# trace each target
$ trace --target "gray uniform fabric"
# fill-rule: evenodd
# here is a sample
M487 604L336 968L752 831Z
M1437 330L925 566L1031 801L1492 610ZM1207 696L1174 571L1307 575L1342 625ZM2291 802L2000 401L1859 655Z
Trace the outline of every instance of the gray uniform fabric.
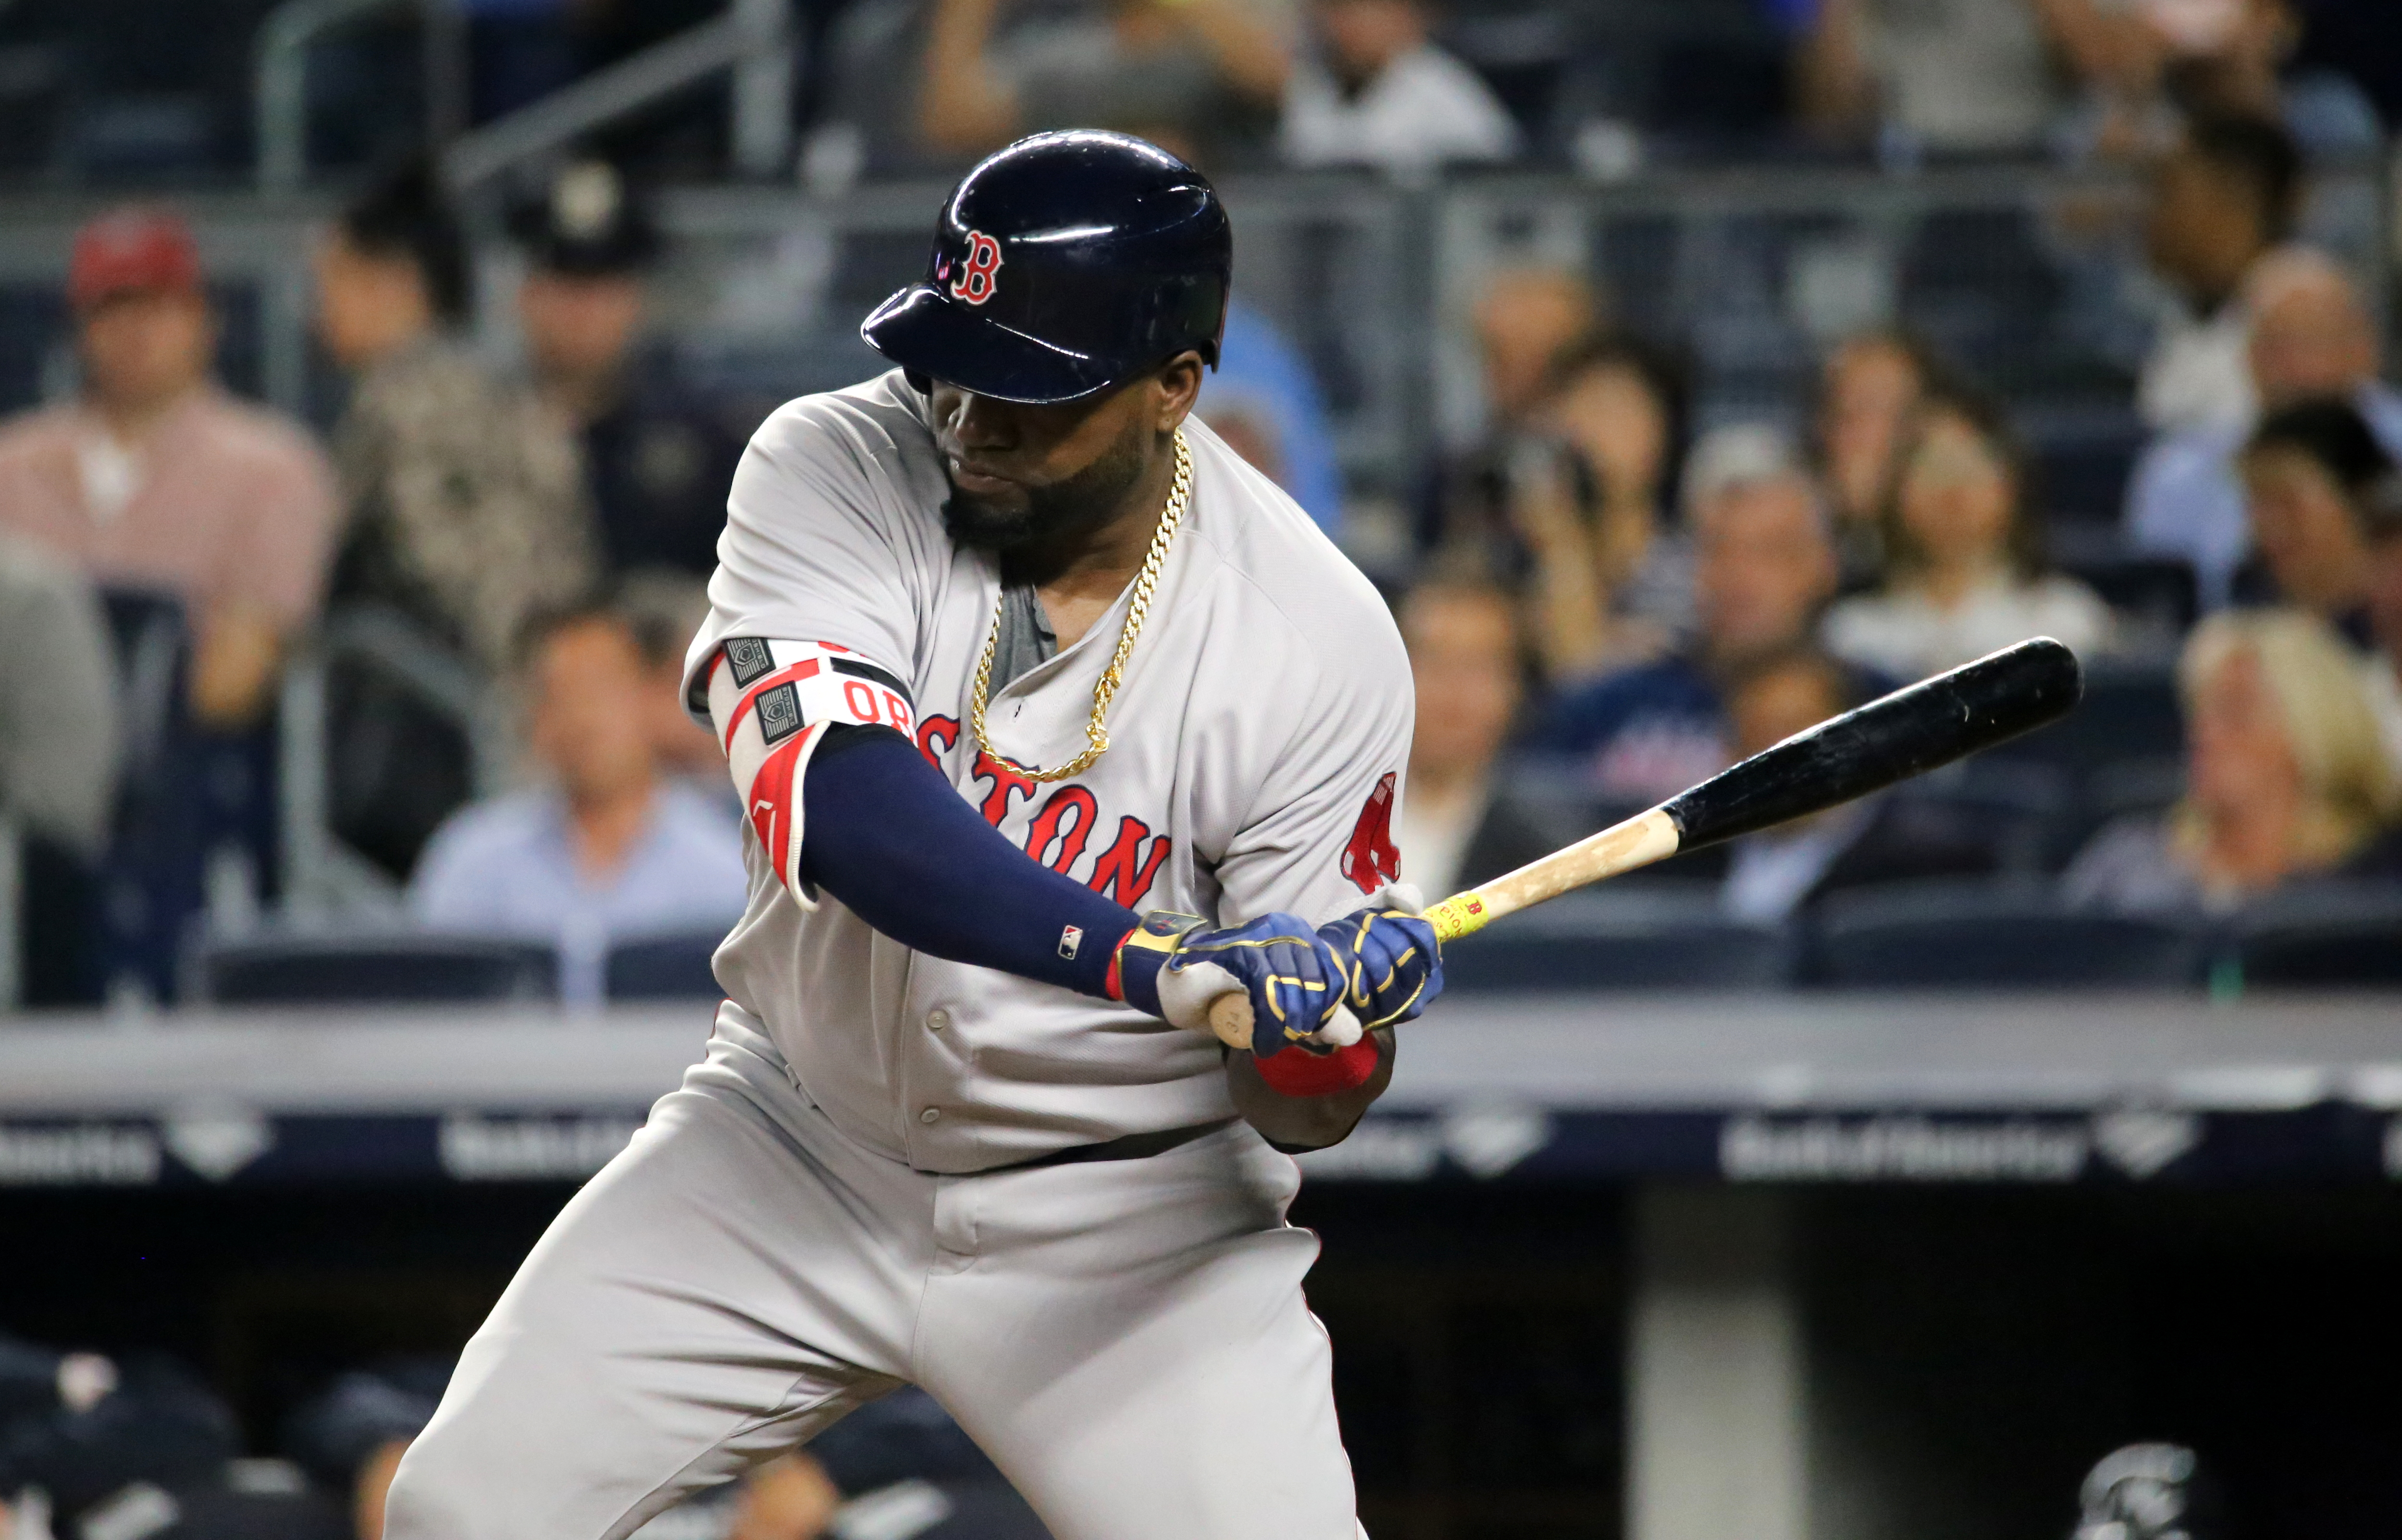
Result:
M805 1440L851 1407L905 1382L924 1386L980 1444L1062 1540L1354 1540L1354 1491L1332 1410L1326 1340L1300 1293L1317 1242L1283 1221L1298 1170L1236 1118L1218 1045L1118 1004L912 952L780 877L754 818L745 837L751 903L714 963L727 994L710 1052L628 1150L563 1211L468 1350L441 1410L399 1471L387 1533L394 1540L616 1540L683 1495ZM1096 680L1117 645L1126 598L1064 651L1045 648L1040 605L1004 593L990 557L951 546L938 513L947 492L921 400L895 372L851 390L793 402L763 425L735 479L710 619L689 654L685 692L757 740L769 711L735 709L736 681L781 692L780 741L839 720L900 726L1000 832L1036 859L1136 910L1178 909L1233 924L1276 910L1325 922L1358 907L1389 877L1383 786L1397 794L1412 729L1408 661L1382 600L1290 500L1197 422L1189 426L1195 489L1110 718L1111 750L1073 781L1041 786L978 752L966 721L976 658L1004 606L987 722L996 750L1021 764L1061 764L1081 748ZM1026 1164L1120 1140L1159 1154ZM747 802L762 766L746 747L731 757ZM805 754L772 806L797 810ZM1169 1148L1156 1134L1222 1124ZM780 846L807 837L766 820Z
M1295 1166L1239 1122L1153 1159L1084 1162L954 1176L918 1172L856 1145L806 1100L763 1033L727 1004L705 1060L656 1107L630 1148L570 1203L465 1351L440 1410L403 1460L387 1513L392 1540L619 1540L688 1494L807 1440L854 1407L910 1382L926 1388L992 1458L1061 1540L1355 1540L1354 1493L1331 1401L1328 1341L1300 1293L1318 1243L1281 1218L1300 1179Z

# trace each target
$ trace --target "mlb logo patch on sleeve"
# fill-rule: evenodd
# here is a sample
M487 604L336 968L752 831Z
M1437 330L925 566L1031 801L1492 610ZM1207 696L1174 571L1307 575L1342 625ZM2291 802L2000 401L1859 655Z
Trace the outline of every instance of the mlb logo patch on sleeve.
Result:
M730 638L724 644L724 652L734 681L738 687L746 687L772 670L774 664L771 651L766 639L754 638Z
M1082 928L1071 925L1063 928L1058 947L1058 955L1064 959L1073 960L1078 955L1084 935Z
M795 685L787 683L763 693L757 700L755 708L763 739L771 747L801 729L803 722Z

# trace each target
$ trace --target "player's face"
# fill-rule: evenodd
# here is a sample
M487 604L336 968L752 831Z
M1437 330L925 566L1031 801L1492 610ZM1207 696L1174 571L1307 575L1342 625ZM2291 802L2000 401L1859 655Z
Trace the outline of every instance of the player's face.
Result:
M1128 500L1165 451L1167 433L1183 420L1197 392L1200 365L1188 354L1161 372L1091 400L1051 406L1032 406L1000 401L937 381L929 393L936 442L952 492L944 509L946 525L955 542L1000 553L1051 543L1084 530L1097 529L1125 511Z

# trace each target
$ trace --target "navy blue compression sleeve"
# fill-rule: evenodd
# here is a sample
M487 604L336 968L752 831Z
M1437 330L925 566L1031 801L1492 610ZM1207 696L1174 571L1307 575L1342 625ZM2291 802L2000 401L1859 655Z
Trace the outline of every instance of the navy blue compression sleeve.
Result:
M903 735L889 727L839 724L828 727L805 777L802 874L886 936L918 951L1106 997L1111 954L1140 916L1034 860L988 824ZM1068 957L1070 927L1080 932Z

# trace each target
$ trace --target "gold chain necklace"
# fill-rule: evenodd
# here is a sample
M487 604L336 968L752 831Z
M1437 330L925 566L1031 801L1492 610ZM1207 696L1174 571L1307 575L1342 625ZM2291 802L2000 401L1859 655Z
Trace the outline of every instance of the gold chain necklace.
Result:
M1038 784L1068 779L1087 771L1111 747L1105 719L1144 621L1169 548L1188 504L1192 485L1192 460L1181 430L1175 433L1175 470L1172 487L1141 569L1135 581L1127 612L1114 654L1094 687L1092 709L1085 729L1087 746L1064 766L1047 771L1020 764L993 749L987 734L987 712L990 676L1007 600L1004 589L975 671L971 706L971 721L974 742L981 752Z

